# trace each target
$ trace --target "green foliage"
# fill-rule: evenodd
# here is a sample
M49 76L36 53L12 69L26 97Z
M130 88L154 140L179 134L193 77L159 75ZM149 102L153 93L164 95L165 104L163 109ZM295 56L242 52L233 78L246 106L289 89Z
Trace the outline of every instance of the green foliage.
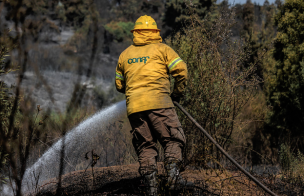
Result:
M118 9L117 9L112 10L114 11L117 18L121 19L134 21L139 17L141 6L142 6L144 1L142 0L115 0L117 1L113 1L113 2Z
M231 40L231 27L235 24L234 15L227 7L223 7L211 27L208 18L200 22L193 18L192 26L188 27L183 30L184 34L177 33L169 42L183 60L187 63L188 71L188 84L182 104L193 116L217 141L221 145L227 149L229 145L233 142L231 136L234 130L234 125L241 110L248 101L254 96L256 87L259 82L253 74L254 68L253 66L246 69L242 68L245 54L239 42ZM188 121L186 117L181 116L181 120L186 133L188 142L187 152L187 158L195 157L195 161L206 161L206 157L215 156L220 159L219 154L203 135L200 131L193 129L193 125Z
M249 41L251 36L252 36L253 32L253 30L255 19L254 8L254 4L250 1L252 0L247 0L246 4L243 5L243 7L242 18L244 22L243 27L243 31L242 33L245 38L246 41Z
M297 148L304 152L304 136L303 132L304 126L304 79L303 75L304 65L304 8L304 1L300 0L287 0L281 7L275 18L275 22L278 27L278 32L274 41L274 47L273 56L276 61L274 68L271 70L269 78L268 95L268 103L272 106L272 111L269 115L269 119L268 126L271 131L275 145L279 145L279 143L284 143Z
M28 7L30 7L35 13L46 14L48 12L47 7L47 2L49 1L45 0L38 0L34 1L28 0L24 0L24 4Z
M133 34L130 32L133 28L134 27L134 23L132 22L115 22L113 21L105 25L105 29L111 34L113 35L114 39L115 40L120 42L124 40L126 40L131 41L132 39Z
M255 72L264 82L264 77L267 78L267 75L264 74L269 67L269 61L271 61L271 50L273 45L272 42L275 36L276 32L273 19L276 11L276 7L272 4L271 6L267 0L263 6L255 5L250 1L252 0L247 0L246 4L238 7L239 17L243 23L240 32L240 34L245 43L245 50L249 52L248 56L244 63L244 67L248 67L252 64L255 64L257 68ZM263 83L259 84L263 87Z
M238 157L243 157L239 160L246 163L246 159L251 165L266 164L270 164L272 160L273 156L270 147L268 138L269 136L263 131L264 123L268 110L265 96L264 91L258 90L256 96L251 99L241 110L235 121L234 131L232 135L232 138L235 142L232 147L234 150L234 155ZM273 161L276 162L277 160Z
M250 54L244 63L244 67L247 67L253 64L257 63L256 60L258 50L261 46L261 43L259 43L257 34L259 30L254 30L257 25L255 25L255 21L254 4L250 1L252 0L247 0L246 4L243 5L242 16L243 24L243 28L241 31L241 35L244 40L246 44L245 46L245 50L250 52Z
M271 80L271 73L273 69L275 64L275 60L273 57L273 41L276 35L276 28L274 22L274 18L276 11L277 13L277 8L272 4L270 5L268 1L265 1L261 11L262 15L261 18L264 18L263 22L262 20L261 30L258 35L258 39L259 39L261 43L260 52L261 50L264 54L265 59L264 57L262 64L264 84L264 91L267 92L269 87L268 85Z
M0 155L1 159L0 166L0 184L2 183L6 183L7 178L2 174L3 170L1 169L7 164L8 160L8 154L6 154L2 155L2 152L0 148ZM1 187L0 190L1 192Z
M293 158L294 158L291 152L290 151L290 147L283 144L281 144L280 149L279 156L280 154L280 164L282 168L284 171L288 171L290 168L291 163Z
M17 115L18 111L15 111L15 114L12 114L13 110L12 111L15 99L13 96L9 95L9 91L10 89L7 85L7 84L0 80L0 182L5 182L5 178L1 175L3 175L3 167L7 164L8 156L7 152L5 150L5 146L4 148L5 143L4 139L9 137L12 134L9 129L10 125L10 119L11 115ZM6 61L6 57L10 55L8 55L9 50L8 45L10 43L10 39L8 36L8 31L4 31L1 36L0 43L0 76L4 75L15 70L9 69L9 65ZM16 126L19 122L15 122Z
M87 1L81 0L71 1L65 0L61 0L62 4L57 5L57 13L60 14L59 17L68 24L72 25L75 29L75 33L65 46L67 50L71 48L76 52L87 50L87 47L91 47L95 43L92 43L95 35L92 33L96 33L98 29L98 24L101 20L98 12L92 0Z
M254 4L249 0L244 5L235 5L238 23L238 33L245 44L244 50L248 52L243 63L244 68L254 65L256 69L254 72L259 78L261 82L259 86L265 91L258 94L264 94L268 92L269 84L272 79L271 75L275 62L272 51L273 49L273 40L276 35L276 29L274 21L274 16L277 11L277 7L273 4L271 4L267 1L265 1L263 6L261 6ZM252 139L248 142L253 150L251 153L252 163L257 164L262 162L271 160L275 162L277 161L277 148L271 145L269 138L271 134L268 132L263 131L264 127L264 121L266 118L266 112L270 111L266 102L266 96L263 95L263 100L259 101L256 106L259 107L264 107L263 115L259 116L259 121L251 122L254 119L258 119L253 116L255 112L251 113L247 110L242 111L243 117L247 118L250 123L246 129L249 133L245 134L247 138L243 136L243 140ZM263 154L264 159L260 154Z
M67 0L60 0L61 3L57 5L58 11L63 12L61 13L66 15L62 16L64 15L60 16L67 19L65 20L69 23L79 27L82 26L83 21L87 18L86 17L90 15L90 6L92 2L93 1L77 0L73 1Z
M178 30L182 29L185 25L189 25L191 21L191 19L190 15L191 15L195 14L198 20L200 20L204 18L208 15L213 17L209 17L209 20L215 19L214 18L216 14L216 7L215 0L195 0L188 2L181 0L169 0L166 4L166 8L164 17L164 21L166 25L174 29L174 30Z
M297 178L302 180L303 182L304 178L304 155L299 151L295 154L291 152L291 150L289 146L284 144L281 144L279 153L280 163L282 169L284 173L284 177L289 179L290 180L297 180Z
M63 21L63 22L67 22L66 12L64 7L62 3L59 1L58 5L56 7L55 11L57 15L57 17Z

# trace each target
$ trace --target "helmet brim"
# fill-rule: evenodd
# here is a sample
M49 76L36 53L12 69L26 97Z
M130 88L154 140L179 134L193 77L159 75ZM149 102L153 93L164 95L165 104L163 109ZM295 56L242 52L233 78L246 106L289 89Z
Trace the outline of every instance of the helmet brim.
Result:
M138 30L151 30L162 31L159 29L146 29L143 28L139 29L133 29L129 32L133 33L133 31Z

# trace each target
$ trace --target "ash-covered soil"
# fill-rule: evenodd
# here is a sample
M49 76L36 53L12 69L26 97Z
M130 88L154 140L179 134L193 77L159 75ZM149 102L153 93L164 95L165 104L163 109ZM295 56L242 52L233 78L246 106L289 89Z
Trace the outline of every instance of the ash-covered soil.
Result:
M87 78L86 76L82 76L67 72L44 71L38 74L31 72L25 72L24 75L21 86L22 91L25 98L31 98L32 102L36 105L40 105L44 110L51 109L57 111L62 112L66 109L67 105L71 99L73 93L75 89L75 85L79 84L86 87L86 92L83 103L87 106L98 106L96 98L96 92L101 92L107 93L110 88L114 88L114 84L113 82L96 77L92 78ZM5 82L8 86L17 85L18 73L9 73L9 74L1 76L1 80Z
M58 189L58 179L51 179L43 183L43 185L37 188L31 195L94 195L145 195L145 186L138 172L138 164L132 164L128 165L116 166L97 168L89 168L85 171L83 170L70 173L62 176L61 183L61 189ZM181 190L170 194L173 195L267 195L266 193L246 177L239 172L232 172L226 171L197 169L188 167L181 174L187 181L191 181L195 183L195 187L181 187ZM160 192L159 195L171 195L166 191L165 180L165 171L162 163L158 163L159 187Z
M57 110L62 111L66 108L67 104L71 98L74 88L75 84L80 81L80 84L84 84L87 80L87 78L83 76L78 76L71 73L57 72L45 71L39 76L33 72L26 72L24 75L21 87L25 95L31 97L33 101L36 105L40 105L43 108L49 108ZM17 79L18 75L13 73L1 77L1 80L3 80L9 85L17 85ZM102 80L96 80L96 84L104 84L104 88L107 89L109 84L105 84ZM41 82L44 80L46 82Z

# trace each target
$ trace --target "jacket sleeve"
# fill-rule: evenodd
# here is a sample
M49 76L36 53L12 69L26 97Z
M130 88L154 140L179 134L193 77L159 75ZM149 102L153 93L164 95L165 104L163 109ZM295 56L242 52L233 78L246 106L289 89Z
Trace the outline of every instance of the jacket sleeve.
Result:
M115 83L117 91L118 91L125 94L125 80L124 75L123 66L121 62L121 56L118 61L118 63L116 69Z
M177 96L181 96L182 95L187 84L187 66L186 64L178 55L172 48L168 47L167 52L167 63L169 74L171 74L175 80L174 85L173 94Z

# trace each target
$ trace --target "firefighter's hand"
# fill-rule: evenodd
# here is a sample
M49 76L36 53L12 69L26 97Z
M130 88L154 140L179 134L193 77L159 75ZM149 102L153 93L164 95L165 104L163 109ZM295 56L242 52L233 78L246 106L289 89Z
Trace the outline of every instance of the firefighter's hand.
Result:
M173 102L176 101L178 104L180 101L181 97L172 93L170 96Z

